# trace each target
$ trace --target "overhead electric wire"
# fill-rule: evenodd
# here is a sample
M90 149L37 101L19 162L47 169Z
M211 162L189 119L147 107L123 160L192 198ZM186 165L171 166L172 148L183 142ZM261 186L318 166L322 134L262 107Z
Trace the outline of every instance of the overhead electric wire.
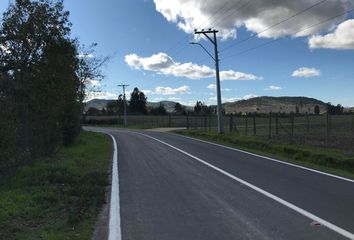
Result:
M302 29L292 34L293 35L295 35L299 33L310 29L319 25L321 25L332 20L340 17L349 13L354 12L354 8L351 9L342 13L329 18L312 25L308 27ZM270 44L284 39L285 38L278 38L256 46L234 54L225 57L221 60L229 59L229 58L244 54L245 53L249 52L262 47L266 46Z
M288 21L296 17L313 8L329 0L322 0L318 2L298 12L293 15L278 22L257 33L258 34L253 34L249 37L237 42L226 47L220 50L220 53L224 52L226 50L238 45L247 41L258 36L263 33L269 30L278 26L283 23Z

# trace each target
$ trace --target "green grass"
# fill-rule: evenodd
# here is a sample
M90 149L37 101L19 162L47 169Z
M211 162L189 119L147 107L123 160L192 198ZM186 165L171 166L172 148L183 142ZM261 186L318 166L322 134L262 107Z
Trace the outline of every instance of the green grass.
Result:
M324 148L286 144L272 140L261 138L227 133L223 134L218 134L215 132L210 132L199 130L179 130L173 132L180 134L213 142L233 147L255 153L294 163L315 169L354 179L354 155L352 154L329 148Z
M37 160L31 165L20 168L16 174L0 185L0 239L61 239L90 239L94 229L94 224L99 211L105 201L105 188L108 184L108 172L111 161L112 152L110 139L105 135L97 133L82 132L76 143L72 146L63 148L53 157Z

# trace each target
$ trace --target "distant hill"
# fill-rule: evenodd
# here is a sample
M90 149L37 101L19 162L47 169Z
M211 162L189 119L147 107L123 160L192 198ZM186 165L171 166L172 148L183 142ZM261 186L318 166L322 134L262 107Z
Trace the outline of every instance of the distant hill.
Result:
M96 99L94 99L85 103L84 111L86 111L90 108L92 107L96 108L100 110L106 107L107 103L115 100ZM169 101L162 101L158 102L147 102L147 108L155 108L159 106L161 104L163 104L167 112L172 112L174 111L174 107L176 103L177 102ZM186 109L191 110L194 108L189 106L184 106Z
M316 105L320 107L320 113L326 112L326 103L319 100L313 98L303 97L267 97L257 97L246 100L242 100L230 103L225 103L224 105L226 113L252 112L264 113L275 112L287 113L296 112L297 107L300 114L308 112L310 113L314 113L314 109Z

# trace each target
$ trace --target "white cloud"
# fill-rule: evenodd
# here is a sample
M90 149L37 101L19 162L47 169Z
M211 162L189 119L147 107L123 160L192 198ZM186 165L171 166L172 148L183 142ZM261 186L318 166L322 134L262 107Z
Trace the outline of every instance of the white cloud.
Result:
M210 84L206 87L209 89L216 89L216 84Z
M258 97L257 95L253 94L248 94L244 96L240 98L241 97L232 97L228 98L224 97L222 98L222 102L233 102L242 100L246 100L251 98ZM208 99L213 101L213 102L217 101L217 97L215 95L214 97L211 97Z
M177 101L181 100L181 98L175 97L169 97L168 100L173 101Z
M128 65L134 69L141 70L146 70L155 72L166 75L171 75L177 77L183 77L191 79L197 79L215 77L215 70L210 68L207 66L194 64L190 62L186 63L182 63L176 62L169 56L165 53L160 53L147 57L141 57L136 54L129 54L125 56L125 61ZM245 73L230 70L226 71L221 71L220 76L221 80L256 80L261 78L254 75Z
M223 80L261 80L262 78L263 77L258 77L252 74L249 74L240 72L236 72L232 70L227 70L229 71L221 71L220 74L220 79Z
M87 83L88 82L90 86L97 87L101 86L101 84L99 80L89 79L87 79Z
M177 87L179 88L163 87L156 87L155 92L156 94L169 95L184 94L189 92L189 86L183 85L185 86Z
M209 89L213 89L216 90L216 84L210 84L206 87ZM221 91L223 91L228 92L233 90L229 88L228 88L222 88Z
M92 58L95 56L92 54L88 54L80 53L82 54L78 54L77 57L80 58Z
M117 99L118 97L118 95L114 93L103 91L104 92L99 92L91 91L90 93L89 91L86 97L85 101L89 101L93 99Z
M309 38L309 47L313 49L316 48L342 49L354 49L354 19L350 19L338 25L336 29L331 33L324 35L325 36L317 35L313 36Z
M280 24L264 32L264 30L317 3L317 0L276 1L266 0L242 1L216 0L168 0L154 0L156 10L162 14L168 21L176 24L176 26L187 33L192 34L195 28L205 28L214 27L220 31L219 35L224 39L237 37L237 28L244 26L247 30L255 33L259 33L259 37L270 38L275 38L287 36L306 36L315 34L321 31L331 29L336 25L338 18L319 25L308 30L295 34L297 32L332 16L340 15L354 6L353 0L331 0L317 5L306 12ZM344 20L347 16L342 16L340 20Z
M319 69L303 67L301 67L293 72L291 76L294 77L306 77L304 78L315 77L320 76L321 73Z
M274 91L278 91L283 89L283 87L272 85L268 87L263 90Z

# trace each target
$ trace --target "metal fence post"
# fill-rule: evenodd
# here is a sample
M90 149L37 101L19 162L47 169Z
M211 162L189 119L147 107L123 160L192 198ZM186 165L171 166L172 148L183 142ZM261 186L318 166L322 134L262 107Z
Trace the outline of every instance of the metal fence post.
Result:
M247 137L248 133L248 113L246 113L245 126L245 134Z
M253 135L256 136L256 113L254 113L253 116Z
M269 139L272 137L271 130L272 132L272 112L270 112L269 115L269 137L268 135Z
M278 135L279 133L279 115L277 112L275 122L275 129L276 133L274 134Z
M229 119L229 131L232 132L233 132L233 116L232 113Z
M293 142L294 134L294 128L295 116L293 113L291 116L291 142Z

